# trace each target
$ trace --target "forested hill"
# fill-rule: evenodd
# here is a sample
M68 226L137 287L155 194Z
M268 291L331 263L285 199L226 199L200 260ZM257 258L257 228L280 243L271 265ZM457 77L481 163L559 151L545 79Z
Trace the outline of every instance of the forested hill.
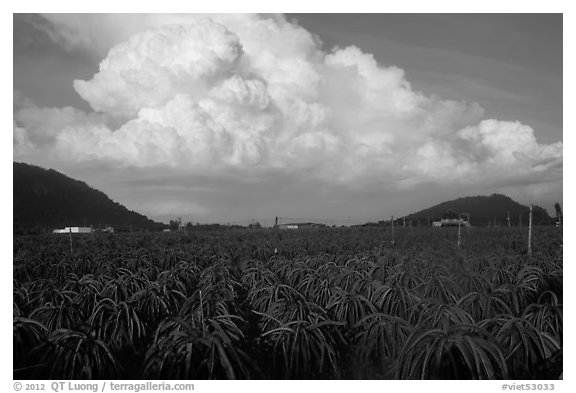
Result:
M427 209L406 216L406 219L422 224L430 219L430 221L439 220L448 212L463 213L470 213L471 225L482 226L486 226L490 222L496 221L497 225L503 226L507 225L507 215L510 214L511 225L518 226L520 219L523 225L528 225L529 207L522 205L508 197L501 194L494 194L490 196L479 196L465 197L441 203ZM533 206L533 223L536 225L547 225L555 223L555 219L549 216L546 210L538 206Z
M13 162L13 223L15 232L45 231L64 226L91 226L95 227L114 226L117 230L140 229L157 229L164 226L149 219L145 216L130 210L118 203L113 201L101 191L92 188L85 183L71 178L52 169L48 170L40 167L23 163Z

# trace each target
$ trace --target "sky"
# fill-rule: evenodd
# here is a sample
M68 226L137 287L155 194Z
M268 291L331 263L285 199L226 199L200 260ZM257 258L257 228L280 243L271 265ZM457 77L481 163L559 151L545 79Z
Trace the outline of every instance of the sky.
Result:
M562 202L563 178L562 69L562 14L302 14L272 15L14 14L14 83L13 160L55 169L99 189L128 208L164 222L177 217L193 222L247 223L253 220L270 225L276 215L288 221L318 221L339 224L373 221L406 214L461 196L503 193L524 204L534 203L553 211L554 202Z

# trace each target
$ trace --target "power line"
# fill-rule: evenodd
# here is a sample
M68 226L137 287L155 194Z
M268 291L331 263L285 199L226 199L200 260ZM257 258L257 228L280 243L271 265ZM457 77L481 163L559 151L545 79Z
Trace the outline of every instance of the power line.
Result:
M334 224L338 223L359 224L370 222L387 221L387 219L383 217L376 217L372 216L368 217L347 217L343 218L341 217L337 218L333 217L318 218L308 217L304 218L300 217L282 217L278 217L279 222L310 222L327 223Z

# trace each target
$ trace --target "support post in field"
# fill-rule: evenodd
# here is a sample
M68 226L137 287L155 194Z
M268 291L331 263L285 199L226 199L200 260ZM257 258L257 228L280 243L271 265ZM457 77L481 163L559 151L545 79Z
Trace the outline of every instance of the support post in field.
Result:
M529 216L529 222L528 241L528 255L531 256L532 256L531 244L532 230L532 213L533 205L530 205Z
M200 301L200 307L202 326L202 330L204 336L205 333L205 326L203 308L203 303L202 292L200 289L199 293Z
M461 235L461 215L459 215L458 224L458 237L457 248L460 249Z
M73 253L73 249L72 236L72 229L73 228L69 227L69 234L70 250L70 255L74 254Z
M394 244L394 217L392 214L391 219L391 243Z
M559 203L555 203L556 219L556 226L562 226L562 209Z

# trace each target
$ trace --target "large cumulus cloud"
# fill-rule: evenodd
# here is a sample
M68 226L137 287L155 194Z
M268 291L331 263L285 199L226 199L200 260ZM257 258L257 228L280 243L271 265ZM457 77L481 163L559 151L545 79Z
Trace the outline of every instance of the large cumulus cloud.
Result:
M52 16L51 37L71 48L112 46L101 62L99 70L90 80L74 82L74 88L92 107L94 113L86 113L73 108L40 108L27 102L15 107L14 150L16 157L39 150L69 161L103 161L130 167L161 167L185 169L191 173L272 173L298 174L327 183L356 185L377 180L402 183L483 181L496 174L501 181L519 176L536 182L552 175L561 178L562 142L549 145L538 144L533 128L518 122L484 119L484 110L477 104L451 101L425 95L412 89L403 70L395 66L379 64L373 56L356 47L336 48L326 51L316 36L279 16L229 15L206 16L156 15L152 16L131 16L123 26L110 16L102 16L103 30L110 29L103 42L92 42L93 36L65 17Z

